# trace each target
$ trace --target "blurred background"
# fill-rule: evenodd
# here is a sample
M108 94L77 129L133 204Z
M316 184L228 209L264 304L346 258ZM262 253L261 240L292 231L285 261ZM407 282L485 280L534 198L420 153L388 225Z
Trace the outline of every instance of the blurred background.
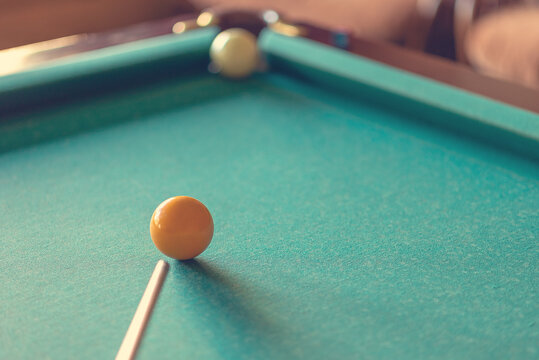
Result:
M275 10L290 22L304 22L330 29L349 32L359 37L381 42L389 42L421 52L425 52L468 66L479 72L539 90L539 0L368 0L211 0L54 0L0 0L0 50L75 34L108 31L139 23L161 19L182 14L196 14L206 9L220 10Z

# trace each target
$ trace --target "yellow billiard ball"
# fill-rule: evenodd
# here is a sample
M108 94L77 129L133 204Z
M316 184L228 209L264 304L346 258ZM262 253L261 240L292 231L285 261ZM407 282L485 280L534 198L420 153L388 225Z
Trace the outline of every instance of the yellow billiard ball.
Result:
M207 248L211 241L213 235L214 227L212 216L206 206L199 201L191 197L185 196L178 196L167 199L157 207L152 216L150 226L150 232L152 240L157 248L165 255L180 260L184 260L191 259L199 255Z
M256 37L248 31L240 28L233 28L224 31L217 35L212 44L210 50L210 58L217 69L223 76L233 78L242 78L250 75L255 71L259 63L259 57Z

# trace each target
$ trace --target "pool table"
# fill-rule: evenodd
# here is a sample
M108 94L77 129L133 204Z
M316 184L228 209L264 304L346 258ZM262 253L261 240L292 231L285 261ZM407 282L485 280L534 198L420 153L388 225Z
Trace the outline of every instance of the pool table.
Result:
M340 48L268 26L258 33L258 44L265 66L246 80L231 80L208 71L208 49L220 28L211 25L176 34L163 35L94 50L0 77L0 358L89 359L114 358L156 262L164 257L149 239L149 221L155 206L173 195L189 195L202 201L212 213L216 231L208 250L193 260L181 262L169 258L170 270L141 345L137 358L228 359L415 359L419 358L530 359L539 357L538 259L539 217L539 114L374 61Z

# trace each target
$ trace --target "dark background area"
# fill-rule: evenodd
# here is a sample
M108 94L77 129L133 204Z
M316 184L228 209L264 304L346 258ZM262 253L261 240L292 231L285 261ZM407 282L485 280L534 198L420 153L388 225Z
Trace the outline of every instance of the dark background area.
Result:
M362 0L341 0L337 1L309 0L288 1L284 0L192 0L188 1L172 0L51 0L47 1L29 0L0 0L0 50L75 34L100 32L181 14L195 14L205 9L226 10L241 9L259 11L269 9L276 10L290 22L304 22L330 29L347 31L359 37L382 42L392 42L415 50L432 54L465 64L482 73L533 88L539 88L539 0L386 0L382 1Z

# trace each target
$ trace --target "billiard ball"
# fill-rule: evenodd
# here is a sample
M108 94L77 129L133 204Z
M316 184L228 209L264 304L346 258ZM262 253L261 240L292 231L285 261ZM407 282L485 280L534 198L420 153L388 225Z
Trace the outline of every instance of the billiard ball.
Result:
M256 37L248 31L240 28L233 28L224 31L218 34L212 43L210 50L210 57L214 66L221 75L231 78L242 78L250 75L255 71L259 63L259 57Z
M200 254L207 248L211 241L213 234L214 226L212 217L206 206L199 201L191 197L185 196L178 196L167 199L157 207L152 216L150 224L150 233L152 240L157 248L166 256L180 260L192 259Z

